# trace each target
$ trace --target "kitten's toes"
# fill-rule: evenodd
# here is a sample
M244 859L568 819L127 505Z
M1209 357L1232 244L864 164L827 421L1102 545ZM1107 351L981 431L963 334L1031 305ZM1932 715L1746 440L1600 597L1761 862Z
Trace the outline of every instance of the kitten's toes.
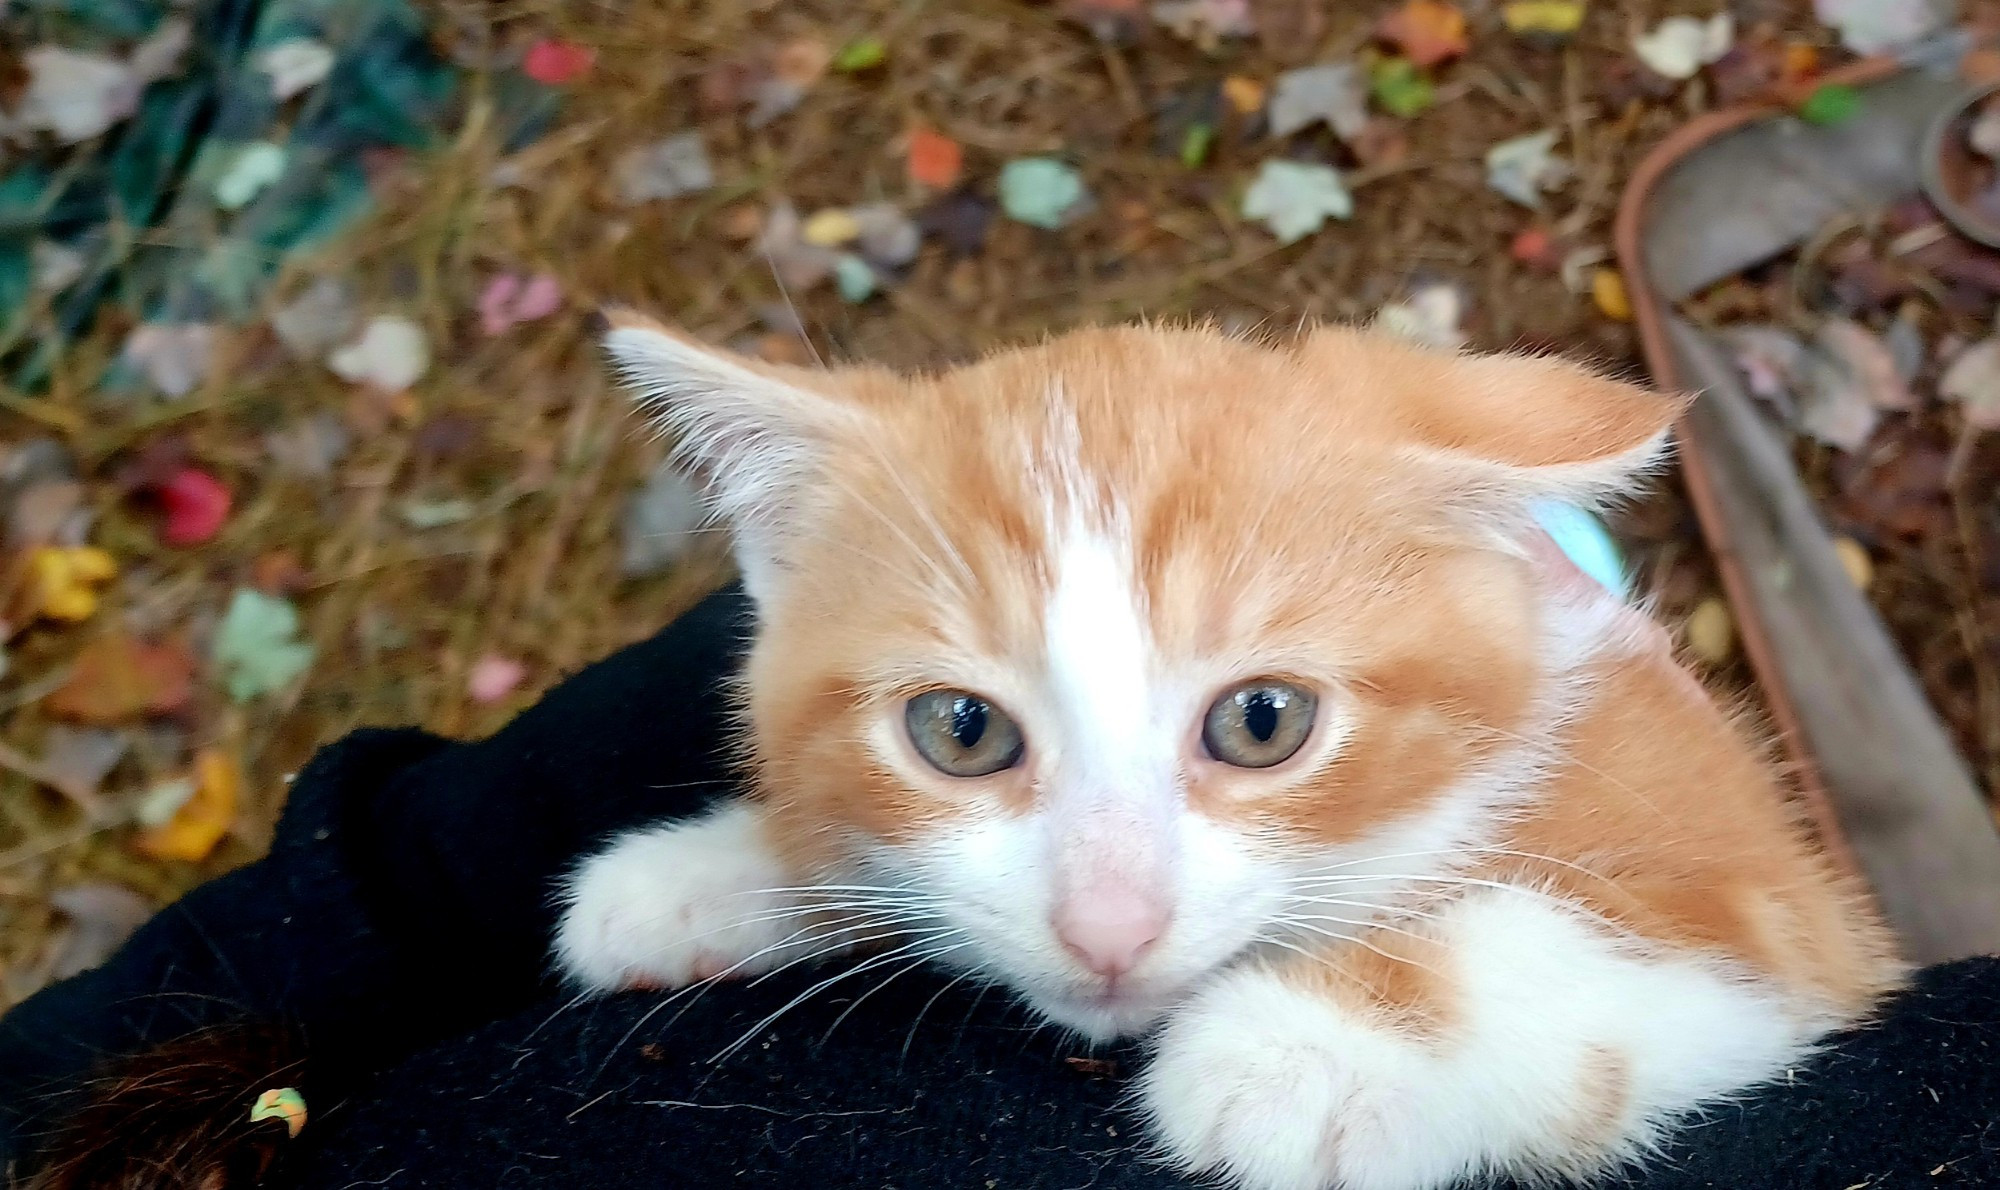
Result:
M755 974L776 967L786 938L800 929L785 894L774 891L792 883L763 846L753 824L740 821L750 811L733 808L706 819L626 835L579 866L569 882L567 903L557 927L553 952L564 974L583 987L604 991L638 988L678 988L704 979Z
M1226 1184L1250 1190L1422 1190L1449 1183L1395 1158L1396 1142L1384 1134L1402 1125L1404 1092L1381 1064L1396 1059L1346 1026L1326 1004L1287 988L1262 973L1247 973L1213 987L1177 1012L1161 1032L1155 1058L1143 1076L1140 1093L1156 1140L1182 1169L1221 1175Z

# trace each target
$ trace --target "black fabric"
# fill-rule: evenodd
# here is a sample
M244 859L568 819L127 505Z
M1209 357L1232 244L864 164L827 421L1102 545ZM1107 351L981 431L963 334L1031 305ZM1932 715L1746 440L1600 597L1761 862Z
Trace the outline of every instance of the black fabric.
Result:
M1131 1046L1094 1052L1030 1021L1004 994L920 969L820 967L678 996L640 993L576 1003L548 979L545 956L555 883L574 857L624 826L695 813L730 789L719 682L736 660L749 613L739 593L717 595L657 637L578 674L490 740L456 744L412 731L361 732L323 751L297 780L270 857L194 891L147 926L107 965L46 990L0 1019L0 1167L29 1153L90 1063L241 1015L295 1022L308 1041L311 1120L284 1169L302 1187L702 1186L1183 1187L1146 1158L1125 1095L1141 1054ZM1976 960L1933 970L1873 1028L1844 1039L1777 1086L1708 1112L1634 1181L1652 1190L2000 1185L2000 961Z

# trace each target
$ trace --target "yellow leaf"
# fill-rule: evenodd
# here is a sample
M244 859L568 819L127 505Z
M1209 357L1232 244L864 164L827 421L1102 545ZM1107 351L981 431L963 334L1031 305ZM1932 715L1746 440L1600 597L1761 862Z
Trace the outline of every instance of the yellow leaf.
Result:
M1231 107L1241 115L1251 115L1263 109L1267 95L1267 89L1264 83L1254 78L1240 75L1232 75L1225 79L1222 85L1223 95Z
M198 753L195 764L196 791L166 824L142 833L134 843L140 851L154 858L198 862L210 855L233 824L240 800L242 780L240 769L231 754L211 747Z
M1618 321L1630 321L1633 315L1628 293L1621 274L1616 269L1602 268L1597 271L1592 280L1592 295L1597 307L1605 316Z
M1580 27L1585 11L1583 0L1518 0L1503 7L1503 19L1508 29L1518 35L1569 36Z
M860 235L861 228L856 217L844 209L830 208L816 213L804 222L800 234L806 243L821 247L837 247L853 241Z
M117 562L107 551L94 547L48 547L35 549L28 559L32 614L72 622L84 621L94 614L98 606L96 587L111 580L117 573Z

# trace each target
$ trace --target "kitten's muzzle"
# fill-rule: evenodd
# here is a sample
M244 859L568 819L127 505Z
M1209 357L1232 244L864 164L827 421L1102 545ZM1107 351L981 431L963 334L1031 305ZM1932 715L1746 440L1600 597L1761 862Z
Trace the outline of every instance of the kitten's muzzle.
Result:
M1087 970L1111 982L1135 968L1168 928L1172 912L1164 896L1122 883L1104 883L1073 890L1059 901L1052 914L1052 929L1063 947Z

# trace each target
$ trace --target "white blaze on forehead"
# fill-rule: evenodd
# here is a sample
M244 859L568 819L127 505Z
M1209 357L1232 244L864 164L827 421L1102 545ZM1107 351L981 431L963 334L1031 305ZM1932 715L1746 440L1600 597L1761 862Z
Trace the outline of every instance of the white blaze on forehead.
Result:
M1133 579L1132 550L1116 531L1089 527L1072 518L1057 541L1052 586L1045 615L1046 661L1051 696L1062 726L1058 782L1087 787L1075 791L1098 797L1130 796L1165 778L1172 765L1171 736L1156 714L1157 692L1153 648Z

